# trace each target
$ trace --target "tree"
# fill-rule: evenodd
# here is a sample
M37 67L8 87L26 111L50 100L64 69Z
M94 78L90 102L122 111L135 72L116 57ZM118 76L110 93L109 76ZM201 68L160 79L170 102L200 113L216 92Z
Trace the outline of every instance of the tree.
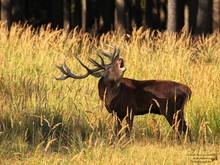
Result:
M11 4L12 4L11 0L1 0L1 20L6 21L6 28L10 29L12 21L11 18Z
M125 33L126 23L125 8L125 0L116 0L116 20L117 24L116 22L117 26L116 24L117 27L116 27L119 31L121 33Z
M63 26L65 31L67 31L67 34L69 32L70 28L70 0L63 0L63 21L64 19Z
M185 0L168 0L168 16L167 27L168 31L177 32L178 32L183 28L184 24L184 12Z
M177 32L178 32L178 11L177 13L178 9L178 1L176 0L168 0L168 18L167 27L168 31Z
M220 0L213 0L213 30L220 30Z
M131 14L129 9L130 9L131 2L128 0L117 0L115 1L116 19L115 28L120 32L118 33L123 34L127 31L125 30L130 30L131 25L130 14Z
M212 19L213 11L213 0L193 0L195 1L188 0L189 10L189 28L192 34L204 34L206 35L211 33L213 29L212 22L213 24L213 17Z
M86 32L86 28L87 16L86 18L87 12L86 13L87 7L87 5L86 0L81 0L82 8L81 13L82 11L82 28L83 32Z
M199 0L198 3L198 9L197 20L197 24L196 33L199 34L210 34L212 31L212 14L213 0Z

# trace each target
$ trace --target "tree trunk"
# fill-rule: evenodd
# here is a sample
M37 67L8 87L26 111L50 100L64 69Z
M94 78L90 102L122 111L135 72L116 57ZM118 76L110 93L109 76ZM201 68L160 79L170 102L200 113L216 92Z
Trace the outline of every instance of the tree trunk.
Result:
M174 32L178 32L178 0L168 0L168 18L167 27L168 31Z
M198 3L198 9L197 22L197 26L196 33L199 34L210 34L212 31L212 14L213 0L199 0Z
M127 0L116 0L116 21L115 26L117 30L118 30L120 34L124 34L126 29L126 14L125 1Z
M86 17L87 13L86 11L87 7L86 4L86 0L82 0L81 4L82 2L82 28L83 32L86 32L86 20L87 22Z
M213 0L213 30L220 30L220 0Z
M11 0L1 0L1 20L6 21L6 28L10 29L12 21L11 18Z
M71 27L70 26L71 21L70 20L70 0L63 0L63 20L64 22L63 23L64 29L68 34Z

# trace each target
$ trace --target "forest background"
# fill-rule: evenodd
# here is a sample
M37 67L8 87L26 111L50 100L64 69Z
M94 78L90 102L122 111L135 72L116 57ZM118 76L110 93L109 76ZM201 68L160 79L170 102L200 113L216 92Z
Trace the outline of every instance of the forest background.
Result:
M63 28L69 30L71 30L77 27L85 32L89 32L95 34L101 34L113 30L119 30L122 34L126 33L131 34L133 26L139 28L142 26L147 29L158 30L163 31L167 29L179 33L184 27L188 33L195 34L209 34L216 30L218 30L220 26L220 0L141 0L1 0L1 20L7 20L8 29L13 22L27 23L33 25L33 27L38 27L51 23L52 28Z

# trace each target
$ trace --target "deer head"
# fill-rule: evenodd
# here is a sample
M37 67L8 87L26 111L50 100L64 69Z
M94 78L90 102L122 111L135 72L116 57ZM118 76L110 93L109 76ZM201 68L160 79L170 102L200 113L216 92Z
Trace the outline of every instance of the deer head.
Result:
M63 62L65 63L61 66L56 66L61 72L62 73L60 77L56 77L54 76L56 80L64 80L68 78L81 79L83 79L91 75L95 77L100 78L102 77L105 81L109 82L113 81L114 82L118 85L120 84L121 80L126 69L124 65L124 61L123 59L119 57L120 51L120 49L116 49L116 48L110 45L109 46L113 49L113 53L107 54L109 53L104 52L100 52L96 55L100 58L101 62L102 63L99 63L93 59L89 58L88 60L96 67L93 69L88 68L77 56L75 53L74 56L77 60L87 71L87 73L83 75L76 75L71 72L70 68L66 65L66 61ZM103 56L107 57L110 61L110 63L109 64L105 64L104 60L102 56Z

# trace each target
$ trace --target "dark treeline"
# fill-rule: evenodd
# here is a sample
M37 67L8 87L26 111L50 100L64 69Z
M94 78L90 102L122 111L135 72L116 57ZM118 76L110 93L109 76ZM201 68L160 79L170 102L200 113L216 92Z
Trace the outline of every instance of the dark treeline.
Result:
M77 27L85 32L92 32L96 34L106 33L111 30L117 30L122 33L130 33L134 26L138 28L142 26L145 28L155 29L160 31L167 30L175 32L179 32L185 27L186 31L195 34L210 34L215 30L219 30L220 26L220 0L1 0L1 20L7 21L6 26L10 29L12 23L16 22L32 24L35 27L51 23L52 28L63 28L67 30L70 30Z

